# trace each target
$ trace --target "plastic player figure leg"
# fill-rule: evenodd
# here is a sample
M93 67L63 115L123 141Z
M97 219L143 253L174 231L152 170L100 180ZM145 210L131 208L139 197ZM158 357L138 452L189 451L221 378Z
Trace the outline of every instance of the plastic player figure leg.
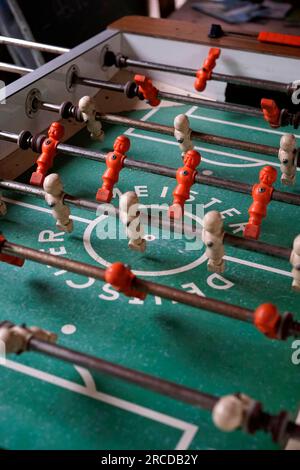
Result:
M63 187L62 183L58 174L50 174L45 178L44 183L45 199L48 205L51 207L53 216L56 221L56 225L58 229L69 233L73 231L73 223L70 219L70 211L69 207L64 204L64 194Z
M274 189L272 185L275 183L277 177L277 173L276 169L270 166L266 166L260 171L259 176L260 182L254 185L252 191L253 202L249 208L248 212L250 217L247 225L245 226L244 233L245 238L258 239L260 234L260 229L263 218L266 217L267 211L267 206L271 200L272 194Z
M192 141L191 138L191 132L190 125L188 117L184 114L179 114L181 115L176 116L174 122L174 136L178 143L181 151L182 151L182 157L184 157L185 153L190 150L193 150L194 146Z
M48 131L48 138L45 139L42 145L42 154L38 157L37 162L37 167L36 171L32 173L30 180L30 184L37 186L42 186L46 175L49 170L53 165L53 160L57 153L57 146L59 142L63 137L64 133L64 128L61 124L57 122L53 122L50 127Z
M119 204L120 214L120 218L126 228L126 233L129 240L128 245L130 249L141 252L144 252L146 247L146 242L144 238L144 233L142 225L140 220L139 201L137 196L135 192L131 191L123 194L120 198Z
M280 148L278 153L278 157L280 161L280 168L282 173L281 178L281 182L285 185L294 185L296 180L297 162L297 156L296 139L293 134L286 134L281 137L280 144Z
M110 202L112 198L114 185L118 182L119 178L119 174L123 167L123 163L126 158L125 153L129 150L130 146L130 140L126 136L122 135L117 137L114 143L114 151L107 154L106 160L106 164L107 168L102 177L103 182L102 186L98 190L96 196L96 200L100 202Z
M182 218L184 207L185 202L189 199L190 195L190 188L194 183L197 172L196 169L199 164L201 160L201 156L198 152L194 150L190 150L185 154L184 159L184 166L178 169L176 173L176 179L178 183L173 192L173 204L169 208L169 217L174 219L178 219Z
M139 94L143 96L147 103L154 107L158 106L161 102L158 98L158 93L159 93L158 89L153 86L152 80L145 76L141 75L135 75L134 80L137 86L138 86L138 90Z
M215 69L217 59L220 57L221 51L219 48L210 48L208 56L205 60L201 69L197 71L196 75L196 79L194 83L194 87L196 91L201 92L205 90L207 83L207 81L211 79L212 74L214 67Z
M225 263L223 258L225 254L223 241L224 237L223 221L221 214L217 211L209 211L204 217L203 222L202 239L206 247L206 253L208 260L207 266L209 272L223 273L225 269Z
M293 247L290 258L290 262L292 266L292 274L293 278L292 287L294 291L299 292L300 292L300 235L298 235L295 239L293 245Z
M96 120L96 106L94 101L92 97L88 96L83 96L79 101L78 106L80 111L81 111L84 122L87 124L87 128L90 133L91 138L94 140L103 141L104 136L104 132L103 132L101 123Z

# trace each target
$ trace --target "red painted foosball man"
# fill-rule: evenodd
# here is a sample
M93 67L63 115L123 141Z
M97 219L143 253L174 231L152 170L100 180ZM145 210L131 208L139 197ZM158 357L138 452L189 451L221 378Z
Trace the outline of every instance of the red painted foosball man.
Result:
M2 262L19 267L22 267L24 264L25 260L15 256L1 253L1 249L5 243L6 241L5 237L1 234L0 235L0 262Z
M147 293L139 290L134 287L133 284L136 278L136 277L132 272L129 267L120 262L116 262L106 269L105 274L105 281L108 283L118 291L129 297L134 297L143 300L146 298Z
M122 135L117 137L114 143L114 151L107 154L106 160L106 164L107 168L102 177L103 182L102 187L98 189L96 196L96 200L100 202L110 202L112 198L114 185L118 182L120 171L122 170L124 161L127 158L125 154L130 148L130 140L126 136Z
M250 216L248 223L245 227L244 232L245 238L258 239L260 234L260 228L263 218L266 217L267 211L267 206L271 200L272 194L274 189L272 185L275 183L277 177L277 173L276 169L270 166L266 166L261 169L259 174L259 178L260 182L254 185L252 191L253 202L249 208L248 212Z
M194 87L197 91L201 92L205 90L207 83L207 81L211 79L212 74L214 67L215 69L217 59L220 57L221 51L219 48L210 48L208 56L205 60L201 69L197 71L196 75L196 79L194 83Z
M263 114L264 119L269 123L271 127L276 128L280 127L280 122L281 112L276 103L274 100L266 99L262 99L261 102L261 107Z
M159 90L153 85L152 80L145 76L141 75L135 75L134 80L136 84L138 87L138 91L151 106L155 107L159 105L161 101L158 97Z
M49 170L53 165L53 160L57 153L57 146L60 142L63 137L64 133L64 127L58 122L53 122L50 127L48 131L48 138L45 139L42 145L42 151L41 155L37 158L37 167L36 171L32 173L30 180L30 184L37 186L42 186L45 178Z
M200 164L201 160L201 156L196 150L190 150L184 154L184 166L178 169L176 175L177 185L173 192L173 203L170 207L168 212L170 218L177 219L182 218L185 201L189 199L190 195L190 187L194 184L196 173L197 175L196 167Z
M254 312L254 317L253 321L258 330L260 331L268 337L274 339L278 338L278 329L281 321L281 317L276 306L272 304L266 304L268 303L260 305Z

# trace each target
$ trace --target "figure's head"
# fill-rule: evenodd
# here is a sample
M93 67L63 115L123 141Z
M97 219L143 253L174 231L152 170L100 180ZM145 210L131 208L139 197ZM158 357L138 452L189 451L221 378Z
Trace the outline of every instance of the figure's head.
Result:
M219 232L223 230L223 222L221 214L217 211L215 210L207 213L205 215L203 219L203 226L204 230L209 231L207 232L215 233Z
M258 330L267 336L272 337L276 337L277 329L281 317L276 306L270 303L266 303L261 305L254 311L254 323Z
M129 270L128 266L127 266L120 262L116 262L112 264L105 270L105 281L113 286L118 286L120 291L121 290L120 288L128 287L128 281L133 278Z
M190 128L189 120L187 116L184 114L180 114L176 116L174 120L174 126L175 130L183 132L188 132Z
M280 149L284 150L284 151L293 153L296 147L296 139L294 135L292 134L285 134L281 137L280 142Z
M48 135L49 137L54 139L55 140L61 140L64 135L64 127L58 122L53 122L49 128L48 133Z
M273 167L270 166L266 166L262 168L259 174L259 178L260 182L270 186L275 183L277 176L277 170Z
M298 255L300 255L300 235L298 235L294 240L293 244L293 248L294 252Z
M48 175L45 179L43 185L45 192L54 196L60 196L63 191L63 187L62 183L58 174L53 173L53 174Z
M122 194L119 201L119 205L120 211L127 213L128 213L130 209L135 205L137 209L139 205L139 200L137 194L133 191L129 191L123 194Z
M94 114L96 111L95 103L92 97L88 96L85 96L80 99L78 104L79 110L83 113L90 114Z
M186 152L183 159L184 163L184 165L192 169L196 169L199 164L200 164L201 160L201 154L194 150L190 150Z
M124 154L129 150L130 146L130 142L129 138L123 135L119 135L115 140L114 145L113 147L115 151L120 153L123 154Z

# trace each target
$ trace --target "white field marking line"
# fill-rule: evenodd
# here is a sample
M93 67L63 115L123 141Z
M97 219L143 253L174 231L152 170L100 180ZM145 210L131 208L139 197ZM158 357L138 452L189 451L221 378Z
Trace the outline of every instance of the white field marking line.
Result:
M277 131L273 129L267 129L255 126L248 125L244 124L240 124L230 121L226 121L219 119L202 116L194 115L193 112L189 112L188 116L191 118L206 121L212 122L229 126L241 128L263 132L271 134L280 135L282 135L281 136L289 132L287 132ZM296 138L300 138L300 134L294 134Z
M145 121L156 113L159 109L159 107L155 107L155 108L150 109L150 111L145 114L140 120L143 121ZM129 128L128 130L123 133L126 135L131 135L135 130L135 128Z
M229 256L224 256L224 259L230 261L240 264L255 268L257 268L263 270L290 277L293 277L291 272L290 272L276 268L270 267L262 264L251 262L237 258Z
M241 264L251 267L257 268L263 270L269 271L274 273L292 277L291 273L290 273L286 271L275 268L265 265L255 263L237 258L233 257L225 257L227 260ZM23 207L39 211L45 212L49 211L48 210L32 204L23 203L18 201L12 200L6 200L13 204L15 204L23 206ZM80 222L87 223L91 223L94 221L89 221L86 219L82 219L78 217L78 221ZM4 197L3 200L5 199Z
M176 450L186 450L191 443L193 438L198 430L197 426L179 419L173 417L136 404L95 390L96 391L91 390L86 387L60 377L10 360L6 360L2 366L15 371L73 392L102 402L115 407L143 417L180 430L184 432L176 446Z
M74 365L74 367L77 371L81 377L84 383L86 388L91 392L96 392L97 390L95 382L90 371L89 370L79 366Z
M221 151L208 149L204 147L196 146L195 145L195 149L209 153L214 154L222 155L228 157L240 160L252 161L256 163L240 164L226 163L218 161L211 160L202 156L202 161L209 163L213 165L227 167L241 167L239 168L254 167L261 166L266 164L279 167L281 165L276 162L265 160L253 158L227 152L223 152ZM177 146L178 144L175 142L166 140L161 138L138 134L131 132L129 136L139 138L141 139L153 141L165 144L173 145Z
M222 163L218 161L215 161L202 157L202 161L213 164L214 165L228 167L255 167L260 166L263 164L268 164L272 163L272 165L279 167L281 163L276 163L271 161L265 160L234 154L227 152L223 152L218 150L214 150L208 149L204 147L196 146L195 148L198 150L203 151L214 154L221 155L242 160L256 162L252 164L232 164ZM168 143L177 146L177 142L169 141L165 139L161 139L148 136L148 137L135 133L134 134L135 128L130 128L124 134L130 135L134 137L143 137L147 140L159 141L163 143ZM145 121L159 110L159 108L155 108L148 113L140 120ZM188 116L192 115L192 114L197 108L196 106L192 106L185 114ZM300 167L296 169L299 171Z
M3 197L2 200L10 204L12 204L20 206L42 212L52 215L52 211L49 209L41 207L40 206L26 203L13 199ZM70 218L74 220L88 224L89 224L93 221L91 220L80 217L71 215Z

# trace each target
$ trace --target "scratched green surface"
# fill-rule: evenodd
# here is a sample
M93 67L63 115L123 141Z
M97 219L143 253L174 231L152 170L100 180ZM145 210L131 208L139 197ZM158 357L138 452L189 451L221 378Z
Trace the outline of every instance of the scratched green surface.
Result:
M101 283L64 272L27 262L21 270L1 263L1 318L40 326L58 333L61 344L210 393L219 395L241 391L261 400L272 413L286 408L295 415L299 404L300 368L291 363L292 341L278 342L267 340L250 325L148 296L143 305L124 297L114 300L116 294ZM12 449L174 449L177 445L194 449L277 449L270 437L261 433L251 437L240 432L224 434L215 429L208 413L94 372L85 386L81 374L72 366L32 353L17 357L12 357L1 370L0 407L0 446ZM1 229L9 240L47 251L54 250L71 258L97 264L87 250L89 242L97 256L108 262L120 260L130 264L133 269L147 272L146 278L187 290L196 286L203 294L251 308L267 300L276 303L282 312L290 310L300 318L299 296L291 291L290 267L286 261L226 246L227 269L222 279L211 279L203 260L198 265L180 273L160 276L160 272L183 267L202 257L204 250L184 251L184 240L150 240L145 254L129 253L126 241L98 240L95 229L89 230L95 214L73 208L74 233L62 235L57 242L41 242L38 237L43 230L56 230L50 214L37 209L46 207L43 201L6 191L5 196L10 199L7 216L1 220ZM190 120L193 129L278 146L280 133L263 131L267 128L262 121L203 109L195 109ZM264 162L278 163L276 159L220 147L206 146L198 142L203 157L201 169L212 171L214 175L254 183ZM54 170L60 173L68 193L93 200L104 169L104 164L61 155L57 157ZM289 247L299 230L300 207L272 202L263 225L261 240ZM140 159L178 167L181 163L179 151L172 138L135 130L130 136L132 145L128 155ZM229 225L247 221L247 209L251 201L249 196L209 187L195 186L194 202L208 204L215 197L218 201L210 207L223 211L234 209L223 221L228 232L237 229ZM133 190L137 186L143 186L142 204L170 203L174 180L124 169L118 187L120 191ZM106 138L103 144L91 142L85 130L71 140L72 144L95 149L111 149L115 137L128 129L117 127L106 127ZM170 124L178 112L187 112L189 108L181 106L157 110L148 120ZM76 333L66 336L60 330L66 324L76 325ZM136 111L129 114L136 118L143 118L147 111Z

